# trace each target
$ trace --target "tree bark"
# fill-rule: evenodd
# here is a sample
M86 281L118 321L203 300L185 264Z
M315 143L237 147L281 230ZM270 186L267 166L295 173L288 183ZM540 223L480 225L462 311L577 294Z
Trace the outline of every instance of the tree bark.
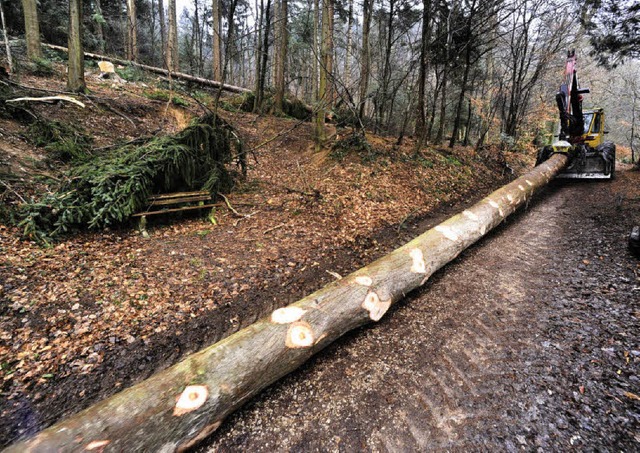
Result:
M82 92L86 91L86 87L84 77L84 55L82 41L82 0L69 0L69 24L68 47L68 63L67 86L67 90L73 92Z
M255 92L253 111L256 112L258 107L257 102L257 97L260 89L261 73L262 51L262 35L263 31L264 5L264 0L260 0L260 4L259 8L256 0L256 9L259 13L258 20L256 26L256 39L255 46L256 50L255 55L255 87L254 94Z
M422 25L421 41L420 60L418 82L418 94L416 116L416 125L415 130L417 138L417 144L416 151L420 150L425 140L426 134L426 106L425 102L426 90L427 66L427 60L428 46L430 39L431 13L431 0L423 0Z
M138 59L138 45L137 22L137 15L135 3L135 0L127 0L127 15L128 19L127 24L127 59L136 62Z
M326 61L325 63L327 80L327 89L328 109L332 109L336 101L335 78L333 66L334 66L334 23L335 9L334 0L323 0L326 2L327 10L326 43L326 51L325 55ZM325 29L324 22L323 23L323 30Z
M194 76L179 72L171 72L165 69L154 67L125 60L106 56L92 53L84 53L84 57L88 59L109 61L116 64L127 65L132 64L144 70L158 74L168 76L182 80L216 88L220 88L221 84L220 82ZM252 91L246 88L225 84L224 83L223 89L227 91L238 93L249 93ZM69 52L69 49L59 46L48 44L43 44L43 46L62 51Z
M25 33L27 45L27 55L30 60L42 58L42 54L40 38L40 31L37 6L36 0L22 0L23 11L25 24Z
M258 82L258 89L255 95L254 108L254 112L260 112L262 108L266 79L269 44L269 34L271 18L271 0L267 0L265 12L265 26L263 32L263 39L260 71L260 78Z
M222 70L223 66L222 59L221 36L221 23L220 4L220 0L212 0L212 11L213 33L212 39L213 63L213 76L214 80L221 81L222 79Z
M330 34L329 28L330 24L329 13L330 15L330 4L333 0L322 0L322 18L320 48L319 82L316 102L315 133L315 145L316 151L319 151L326 139L325 124L326 111L330 103L328 86L329 80L329 71L328 65L330 60L329 53L333 50L329 48L330 40L329 36Z
M348 9L346 41L345 50L344 78L344 84L347 90L350 91L351 83L351 72L350 59L352 43L353 14L353 0L348 0Z
M179 57L177 20L176 5L176 0L169 0L168 12L168 16L169 23L168 32L167 67L170 71L175 72L179 71Z
M275 87L274 104L275 111L281 113L283 112L284 99L286 90L285 81L287 55L288 41L288 33L287 29L288 23L288 0L280 0L279 12L277 26L278 24L278 31L277 36L278 40L276 73Z
M194 0L194 16L193 20L194 42L195 47L196 45L197 55L196 65L197 71L197 75L203 75L203 42L201 29L200 24L200 11L199 13L200 6L198 0Z
M100 0L95 0L95 12L99 15L100 19L94 21L95 23L95 30L97 39L99 43L98 46L98 51L105 54L105 44L103 23L105 23L105 19L103 14Z
M6 452L87 450L114 451L183 451L193 446L217 429L225 417L270 384L297 368L312 356L347 332L383 317L389 308L414 289L424 284L433 273L455 258L530 199L535 190L547 184L567 163L567 156L557 154L524 176L498 190L463 212L451 218L380 259L286 307L275 310L271 315L138 384L115 395L41 432L31 439L10 446Z
M13 74L13 65L10 46L6 29L4 10L2 3L2 0L0 0L0 16L2 27L5 46L9 68L9 72Z
M158 0L158 7L160 28L161 48L162 48L161 52L162 64L163 67L168 69L169 67L167 63L166 50L167 52L166 45L166 26L165 17L164 4L163 0Z
M441 91L441 99L439 123L438 132L437 130L435 141L438 145L442 142L444 135L446 116L447 90L450 62L452 41L453 39L452 35L451 20L453 12L451 10L443 20L445 20L446 28L446 39L445 60L443 63Z
M392 111L392 109L388 109L387 106L389 99L389 89L391 74L391 55L393 40L393 35L394 29L393 24L395 12L395 5L397 0L389 0L389 13L387 19L386 36L381 90L377 105L376 114L377 118L376 125L376 130L382 127L385 112L389 115Z
M362 122L365 114L366 104L370 74L370 52L369 43L371 20L372 16L373 0L363 0L363 22L361 60L361 72L359 108L359 116Z
M313 29L312 50L311 55L313 64L312 65L312 103L316 103L318 98L319 70L319 57L320 59L319 44L320 18L319 0L313 0ZM314 132L315 134L315 127Z

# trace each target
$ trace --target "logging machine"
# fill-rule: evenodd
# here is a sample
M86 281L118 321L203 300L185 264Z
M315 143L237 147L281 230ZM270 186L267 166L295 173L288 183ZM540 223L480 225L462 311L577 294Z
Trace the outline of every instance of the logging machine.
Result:
M560 85L560 90L556 95L556 101L559 112L560 126L557 141L539 150L536 163L538 165L547 160L552 154L561 153L568 156L568 163L564 170L558 174L557 178L584 179L612 179L615 172L615 144L604 140L605 128L605 116L602 108L597 108L586 110L582 109L583 94L589 93L589 88L579 88L577 76L575 50L568 51L564 82Z

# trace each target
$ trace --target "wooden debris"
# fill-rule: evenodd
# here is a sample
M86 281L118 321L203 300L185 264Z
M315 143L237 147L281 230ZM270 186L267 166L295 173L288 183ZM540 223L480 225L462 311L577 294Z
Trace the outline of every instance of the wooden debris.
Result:
M63 101L75 104L82 108L85 108L85 104L70 96L62 95L58 95L56 96L34 97L24 97L7 100L5 101L6 103L29 102L46 102L48 103L56 101Z

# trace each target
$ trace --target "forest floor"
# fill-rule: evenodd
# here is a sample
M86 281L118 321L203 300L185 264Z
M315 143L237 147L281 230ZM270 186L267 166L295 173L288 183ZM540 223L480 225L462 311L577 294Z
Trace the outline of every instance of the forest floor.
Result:
M509 169L520 171L532 162L530 155L466 148L427 148L416 156L411 138L399 147L395 139L368 135L374 150L364 153L314 152L310 124L291 119L225 111L221 114L236 128L249 149L277 137L251 154L247 178L239 182L228 197L237 213L222 207L215 212L217 226L200 216L149 218L150 239L142 238L133 224L122 228L73 234L45 248L21 237L19 229L7 223L0 226L0 447L25 436L153 374L185 356L238 330L277 307L283 306L384 254L389 249L481 197L510 178ZM94 149L153 134L177 132L204 111L189 97L178 103L153 100L160 89L152 81L115 85L89 76L92 98L80 99L87 103L85 110L69 104L29 104L35 116L78 124L94 137ZM15 204L46 189L45 181L56 177L59 170L43 150L30 144L26 124L13 118L0 118L0 173L7 189L0 195L5 205ZM22 76L21 84L51 90L64 90L63 79ZM336 141L347 132L329 125L330 133Z

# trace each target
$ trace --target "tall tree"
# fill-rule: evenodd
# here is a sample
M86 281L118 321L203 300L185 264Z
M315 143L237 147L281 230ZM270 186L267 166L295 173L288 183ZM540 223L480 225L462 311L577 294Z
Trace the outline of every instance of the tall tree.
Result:
M285 93L285 79L288 42L288 4L287 0L280 0L280 5L278 9L279 13L277 20L277 37L278 39L276 53L277 57L276 66L275 92L274 101L274 107L276 112L282 112L283 108Z
M39 22L37 4L36 0L22 0L25 28L25 33L27 45L27 57L32 60L42 58L42 52L40 42L40 26Z
M345 48L344 76L344 84L349 90L351 83L351 72L350 61L352 41L353 17L353 0L348 0L347 23L346 41Z
M312 32L313 34L311 42L312 50L311 54L312 60L312 102L317 102L318 96L319 59L320 55L319 50L320 15L319 0L313 0L313 25Z
M138 44L137 21L137 16L135 0L127 0L127 50L126 55L128 60L137 61L138 57Z
M204 27L200 24L200 5L199 0L194 0L194 13L192 29L193 29L193 39L195 48L196 58L196 63L195 67L198 75L202 75L204 71L204 53L203 48L204 42L203 35L202 31Z
M329 59L328 53L333 50L329 48L329 30L330 22L329 18L330 4L332 0L322 0L322 9L320 50L319 81L318 90L316 102L315 135L316 150L320 150L326 139L325 123L326 111L329 100L328 82L330 77L327 66Z
M593 53L601 64L608 66L613 66L627 58L640 58L640 2L636 1L603 0L586 0L578 3L582 9L581 20L586 29L593 47Z
M222 79L222 68L223 70L221 39L221 25L220 0L212 0L212 9L213 35L212 39L213 65L213 76L214 80L221 81Z
M514 11L508 37L508 47L509 51L505 66L508 70L506 79L509 83L508 88L508 96L503 114L503 131L507 136L518 137L520 128L528 110L531 96L539 81L551 63L556 60L558 54L572 39L572 35L566 31L572 29L572 18L555 14L555 7L544 0L525 0Z
M96 0L93 4L94 9L94 13L92 17L93 21L95 25L95 29L96 37L98 41L98 51L103 54L105 51L104 26L106 22L102 11L101 0Z
M264 0L260 0L260 4L258 7L258 0L257 0L255 5L257 14L258 14L255 33L255 40L254 44L255 50L255 67L254 94L255 92L253 111L255 112L257 108L257 98L260 88L262 57L262 44L263 22L265 6L264 5Z
M159 23L160 29L161 46L162 50L161 49L161 54L163 65L163 67L167 67L169 70L167 59L166 33L166 26L165 15L164 4L163 0L158 0Z
M435 139L435 143L441 143L443 139L444 135L446 119L446 109L448 100L447 95L448 80L451 67L450 60L451 61L453 40L454 27L452 27L452 21L457 11L457 5L454 0L454 4L449 8L444 6L441 10L441 17L442 29L440 32L441 37L444 34L445 41L444 46L444 60L442 63L441 87L439 124Z
M168 45L167 54L167 66L170 71L179 71L178 32L177 23L176 0L169 0L168 5L168 38L167 47Z
M8 38L5 18L3 5L2 4L2 0L0 0L0 17L1 21L4 40L9 68L9 72L13 73L13 64L12 60L11 51Z
M425 103L426 89L426 82L428 70L428 57L429 43L431 36L431 0L423 0L422 23L420 58L418 82L418 87L416 117L416 134L418 138L417 151L420 149L426 137L426 107Z
M258 88L256 91L254 102L254 112L261 112L265 88L267 69L269 45L269 34L271 23L271 0L267 0L266 6L264 9L264 27L262 27L262 23L259 25L263 28L262 33L263 40L261 48L262 52L259 58L261 60L260 65L257 84Z
M84 55L82 41L82 0L69 0L69 23L68 46L68 69L67 90L73 92L82 92L86 91L86 87L84 77Z
M373 4L373 0L363 0L363 17L362 40L360 82L359 117L362 119L364 118L370 74L370 53L369 42Z

